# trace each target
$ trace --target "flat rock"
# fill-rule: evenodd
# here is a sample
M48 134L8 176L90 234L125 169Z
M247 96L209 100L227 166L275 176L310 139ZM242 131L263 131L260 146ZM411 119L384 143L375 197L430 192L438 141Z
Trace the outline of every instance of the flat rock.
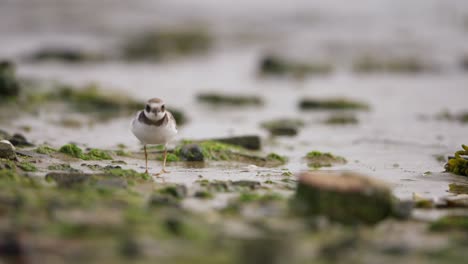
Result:
M255 135L246 135L244 136L238 136L223 138L212 139L209 141L215 141L223 143L228 144L239 146L251 150L260 150L261 146L261 141L259 136Z
M295 197L293 200L292 206L298 213L308 217L322 215L327 216L329 219L346 224L356 224L360 223L369 224L374 224L392 215L394 206L394 200L390 190L386 184L371 178L357 174L345 172L343 173L321 172L305 172L300 175Z
M16 159L15 147L7 140L1 140L0 143L0 158L4 158L7 159L12 160Z

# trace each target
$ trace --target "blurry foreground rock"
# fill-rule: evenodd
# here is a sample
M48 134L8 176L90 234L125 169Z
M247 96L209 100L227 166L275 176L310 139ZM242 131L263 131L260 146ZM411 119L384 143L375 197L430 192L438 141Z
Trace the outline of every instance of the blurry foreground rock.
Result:
M331 220L347 224L356 224L360 223L369 224L374 224L392 215L394 206L394 199L388 187L381 182L368 177L351 173L309 172L304 172L299 177L299 181L295 196L292 202L293 208L299 213L308 216L316 216L323 215L327 217Z
M9 61L0 61L0 100L19 95L20 91L20 86L19 82L16 77L15 71L15 67L13 63Z
M454 173L459 175L468 176L468 146L466 145L462 145L463 150L462 150L455 152L455 153L454 157L449 157L448 161L445 166L446 171Z
M1 140L0 143L0 158L8 159L11 160L15 160L16 158L15 148L14 147L9 141L5 140Z

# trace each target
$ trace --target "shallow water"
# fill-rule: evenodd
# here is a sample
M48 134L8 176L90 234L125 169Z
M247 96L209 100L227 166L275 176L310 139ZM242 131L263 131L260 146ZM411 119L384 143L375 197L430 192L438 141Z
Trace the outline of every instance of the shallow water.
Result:
M196 5L189 1L123 1L110 5L108 1L33 1L19 0L0 3L0 36L0 55L17 59L23 54L44 45L63 44L107 50L112 50L120 40L134 32L156 25L178 25L193 21L207 27L215 33L219 43L209 54L155 64L115 61L93 64L65 65L58 63L34 64L19 60L18 71L21 76L57 80L78 85L94 81L110 92L124 92L142 100L154 97L164 98L168 105L184 109L191 121L179 130L179 139L197 139L259 133L264 139L264 151L286 155L290 161L283 167L295 172L308 169L302 158L310 150L328 151L347 158L348 164L331 168L357 171L385 180L391 184L397 196L408 199L414 192L430 197L445 195L450 182L468 182L465 178L443 173L443 166L432 155L450 155L468 140L468 125L436 120L421 120L420 115L431 116L445 109L453 111L466 110L468 75L457 67L461 55L468 53L468 26L464 24L468 14L468 1L361 1L345 7L340 1L295 1L286 3L278 1L198 1ZM94 147L113 148L120 142L136 150L140 146L129 130L130 117L78 129L70 129L50 124L51 114L45 113L38 116L20 118L7 130L11 132L26 124L33 128L25 135L34 142L59 146L70 141ZM326 59L338 66L331 76L312 77L302 80L260 79L256 74L256 66L261 55L270 49L292 56ZM342 96L369 102L372 111L357 114L361 123L356 126L330 126L319 123L327 114L318 112L300 112L296 103L304 96ZM354 74L350 69L351 58L366 54L406 54L418 56L437 65L436 73L418 74ZM244 166L215 165L194 169L178 164L170 167L172 173L166 176L166 181L191 183L201 175L209 179L250 179L267 180L254 171L246 172ZM199 91L220 91L261 95L267 103L263 107L239 109L215 109L200 105L194 99ZM300 117L308 123L297 137L268 140L268 134L259 127L259 122L280 117ZM261 169L267 174L280 174L280 169ZM153 170L159 170L159 161L150 163ZM138 168L144 164L128 164Z

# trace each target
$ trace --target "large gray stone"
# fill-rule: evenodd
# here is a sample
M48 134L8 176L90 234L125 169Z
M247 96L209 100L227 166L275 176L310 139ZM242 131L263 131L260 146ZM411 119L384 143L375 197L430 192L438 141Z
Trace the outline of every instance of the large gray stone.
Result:
M16 159L16 155L14 146L7 140L1 140L0 143L0 158L6 158L4 159L14 160Z
M322 215L327 217L332 220L347 224L356 224L360 223L373 224L393 215L394 199L390 190L386 184L371 178L353 173L311 172L305 172L300 175L297 189L292 205L297 212L308 217L313 216Z

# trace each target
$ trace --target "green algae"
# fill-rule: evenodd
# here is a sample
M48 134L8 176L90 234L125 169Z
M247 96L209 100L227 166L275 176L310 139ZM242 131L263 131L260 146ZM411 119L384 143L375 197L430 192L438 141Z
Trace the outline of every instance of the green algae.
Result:
M37 171L37 167L33 164L29 162L23 162L25 161L17 163L17 166L23 170L24 171L29 172L33 172Z
M388 217L393 216L395 200L391 192L385 184L370 178L360 175L349 173L338 174L322 172L307 172L300 175L296 190L294 197L291 201L291 208L299 215L312 218L320 215L325 216L331 220L348 225L363 224L375 224Z
M64 85L59 87L53 92L50 95L51 100L57 100L61 102L66 102L72 105L75 109L77 111L85 113L98 113L115 115L121 113L132 113L142 108L143 104L142 102L132 99L126 96L113 93L114 94L104 93L96 84L91 84L79 89L75 87Z
M38 147L34 150L36 153L49 155L57 152L57 150L49 146L45 145L42 145Z
M99 62L105 59L105 56L101 54L95 53L88 51L81 50L76 48L68 47L46 47L36 51L28 56L28 59L34 62L55 61L59 61L67 63Z
M440 120L450 121L454 121L464 124L468 123L468 111L461 111L457 113L453 113L447 110L445 110L435 115L435 119Z
M362 73L386 72L395 73L419 73L430 70L430 67L422 62L419 58L413 57L406 57L384 58L380 58L368 56L364 56L356 60L353 65L353 69L355 72Z
M188 193L187 187L184 185L178 184L175 184L167 186L161 188L156 191L161 194L166 194L171 196L179 200L185 198L187 195L187 191Z
M111 155L106 151L101 150L97 149L90 149L87 154L85 154L83 159L86 160L111 160L113 159Z
M261 123L261 127L269 131L271 135L284 136L293 136L297 134L299 129L303 127L305 125L303 121L299 119L289 119L284 118L280 119L272 120L264 122Z
M64 163L60 163L62 164L52 164L47 167L48 170L67 171L76 172L78 172L78 170L71 167L70 164Z
M65 144L67 145L63 145L59 150L59 152L63 153L76 158L82 158L84 154L83 155L83 150L76 145L74 144Z
M115 153L117 156L130 157L133 155L129 152L121 149L118 150L116 150Z
M199 190L194 193L194 197L201 199L213 199L214 197L213 193L210 192L205 190Z
M468 146L466 145L462 145L462 150L455 152L454 156L453 158L449 158L448 162L445 165L445 170L448 172L452 172L452 173L464 176L468 176L468 159L465 159L467 158L462 156L468 156Z
M285 198L281 195L277 193L271 192L265 193L263 194L255 192L242 192L238 197L236 201L242 203L259 202L263 202L276 201L284 199Z
M296 77L303 77L309 75L323 75L332 73L334 69L333 65L326 63L304 63L286 59L275 55L270 54L263 57L260 62L258 69L259 73L263 75L284 76L288 75Z
M225 161L248 162L256 164L263 166L278 166L283 164L287 162L287 158L282 156L275 153L271 153L266 156L260 156L254 152L253 152L241 147L229 144L222 143L217 141L203 141L196 143L200 146L204 159L204 160L217 161ZM190 144L193 142L189 141L185 141L174 150L174 154L178 156L181 161L181 149L183 145Z
M468 194L468 185L466 185L451 183L453 184L449 184L449 192L459 194Z
M124 169L117 166L118 167L110 167L104 168L104 173L109 175L114 176L122 177L132 179L137 179L150 180L151 176L145 173L139 173L132 169Z
M263 101L260 97L251 95L233 95L214 93L201 93L197 95L197 99L199 102L213 105L218 106L246 106L250 105L255 106L263 105Z
M213 44L214 40L212 36L205 31L200 29L193 29L189 28L170 31L164 31L144 32L131 38L122 48L122 54L125 59L132 60L159 60L173 56L191 55L208 51Z
M267 161L276 162L282 164L286 163L288 159L287 158L276 153L269 153L266 157Z
M335 114L326 118L323 122L324 124L331 125L348 125L357 124L360 122L359 121L356 116L351 115L347 114Z
M113 159L111 155L106 151L101 150L97 149L91 149L86 153L84 153L82 149L75 144L70 143L70 144L63 145L59 150L59 152L66 154L73 157L85 160L111 160Z
M299 108L303 110L368 110L370 109L369 105L363 102L356 101L344 98L329 98L321 99L307 98L303 98L299 103Z
M468 216L457 215L454 215L450 216L446 216L439 219L432 223L431 222L430 229L432 231L448 231L453 230L468 231Z
M338 156L332 155L331 153L316 151L312 151L308 153L307 153L305 158L306 158L309 167L315 168L326 167L330 167L337 164L344 164L347 162L345 158Z

